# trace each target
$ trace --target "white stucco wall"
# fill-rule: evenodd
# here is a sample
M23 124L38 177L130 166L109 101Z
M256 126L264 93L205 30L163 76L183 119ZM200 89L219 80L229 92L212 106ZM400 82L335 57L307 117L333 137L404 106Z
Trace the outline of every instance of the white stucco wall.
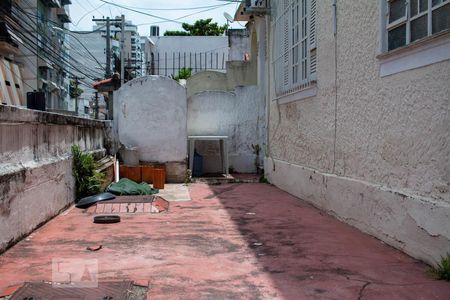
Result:
M152 51L155 53L155 63L156 73L158 70L158 52L159 54L159 75L177 76L179 69L184 67L188 68L192 68L193 73L198 71L205 70L205 53L207 54L206 59L206 69L224 71L225 63L222 61L228 61L228 38L225 36L162 36L158 37L151 37L155 44ZM195 64L195 54L197 54L197 64ZM203 57L200 64L200 52ZM167 66L166 63L166 54L167 56ZM217 62L218 60L218 68L217 69Z
M123 145L138 147L141 161L150 162L181 162L186 160L187 154L187 110L186 89L177 82L169 78L160 76L148 76L131 80L114 93L114 126L119 140Z
M433 263L450 250L450 234L448 230L450 191L450 84L450 61L443 62L381 78L379 72L378 50L379 22L378 1L360 1L342 0L338 2L337 46L335 55L335 39L333 35L331 2L318 1L318 48L317 96L280 105L275 102L273 68L267 82L270 88L269 149L266 170L271 181L281 188L326 210L347 222L418 258ZM326 178L331 178L335 184L327 184ZM311 171L319 177L310 176Z
M229 137L229 151L230 165L235 171L246 173L255 172L255 157L251 145L259 144L263 148L264 136L264 103L261 99L257 86L247 86L243 87L236 87L235 92L215 91L207 91L195 94L188 99L188 131L189 135L225 135ZM197 151L204 156L204 172L209 173L215 173L220 171L220 160L218 143L210 142L198 143ZM264 157L261 152L261 159Z
M104 135L107 123L55 114L8 107L0 105L0 252L30 233L38 226L56 215L75 200L74 180L72 174L71 145L78 144L83 150L97 152L104 155Z

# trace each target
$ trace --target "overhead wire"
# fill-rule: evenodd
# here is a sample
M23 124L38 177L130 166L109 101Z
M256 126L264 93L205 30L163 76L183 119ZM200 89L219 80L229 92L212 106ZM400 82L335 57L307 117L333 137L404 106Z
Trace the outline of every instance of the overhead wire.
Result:
M15 7L21 12L27 14L28 18L32 23L31 27L30 24L31 23L26 23L32 30L34 29L33 26L35 25L42 31L44 31L42 27L39 27L40 26L39 22L34 23L34 19L33 21L29 16L22 8L18 7ZM91 56L97 63L102 69L105 69L101 63L99 62L98 61L92 53L87 49L85 45L78 40L79 44L87 51L87 54ZM42 37L51 43L54 42L50 40L45 33L46 32L41 32ZM59 28L64 31L68 31L66 29L58 26L57 28ZM77 47L76 45L72 43L71 47L72 46L75 50ZM36 15L31 15L34 17L38 18L38 16ZM21 22L26 22L23 20L21 20ZM77 39L76 37L73 38Z

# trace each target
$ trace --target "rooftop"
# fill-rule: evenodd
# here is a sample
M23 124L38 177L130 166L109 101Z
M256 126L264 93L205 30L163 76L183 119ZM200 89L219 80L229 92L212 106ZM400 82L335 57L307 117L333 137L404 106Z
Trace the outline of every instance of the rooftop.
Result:
M121 214L122 222L117 224L101 225L92 223L92 210L69 209L42 227L5 253L0 258L0 291L27 281L52 281L52 259L62 258L67 259L98 260L99 280L148 280L150 284L149 295L152 299L323 299L445 299L450 294L450 284L434 280L426 273L428 266L345 224L271 185L263 184L233 184L211 185L197 183L188 187L192 201L182 197L171 203L168 213L154 214L137 213L131 214ZM102 245L102 249L96 252L86 251L88 246ZM165 197L174 199L168 192Z

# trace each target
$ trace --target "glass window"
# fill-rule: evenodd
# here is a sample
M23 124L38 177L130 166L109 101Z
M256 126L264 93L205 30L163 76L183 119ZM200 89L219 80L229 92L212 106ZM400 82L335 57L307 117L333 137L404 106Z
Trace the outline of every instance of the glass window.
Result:
M406 45L406 25L403 25L391 30L388 32L388 36L389 50L392 50L400 47Z
M427 23L428 19L426 14L423 16L418 18L412 21L411 22L411 42L413 42L417 40L426 37L428 34Z
M406 16L407 1L403 0L394 0L389 2L389 23L391 23L400 19Z
M450 28L450 3L435 9L432 14L432 33L434 34L439 32Z
M432 0L429 8L429 0L387 0L388 17L387 24L387 51L392 50L403 46L439 32L450 29L450 0ZM409 3L409 15L406 13ZM431 24L428 23L431 14Z

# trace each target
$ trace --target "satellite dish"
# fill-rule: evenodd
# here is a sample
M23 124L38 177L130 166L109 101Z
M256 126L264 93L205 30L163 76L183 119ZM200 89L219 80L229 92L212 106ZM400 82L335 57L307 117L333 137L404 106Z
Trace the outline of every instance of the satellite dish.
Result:
M229 14L230 13L224 12L224 14L223 14L225 18L226 18L228 22L232 23L234 22L234 18Z

